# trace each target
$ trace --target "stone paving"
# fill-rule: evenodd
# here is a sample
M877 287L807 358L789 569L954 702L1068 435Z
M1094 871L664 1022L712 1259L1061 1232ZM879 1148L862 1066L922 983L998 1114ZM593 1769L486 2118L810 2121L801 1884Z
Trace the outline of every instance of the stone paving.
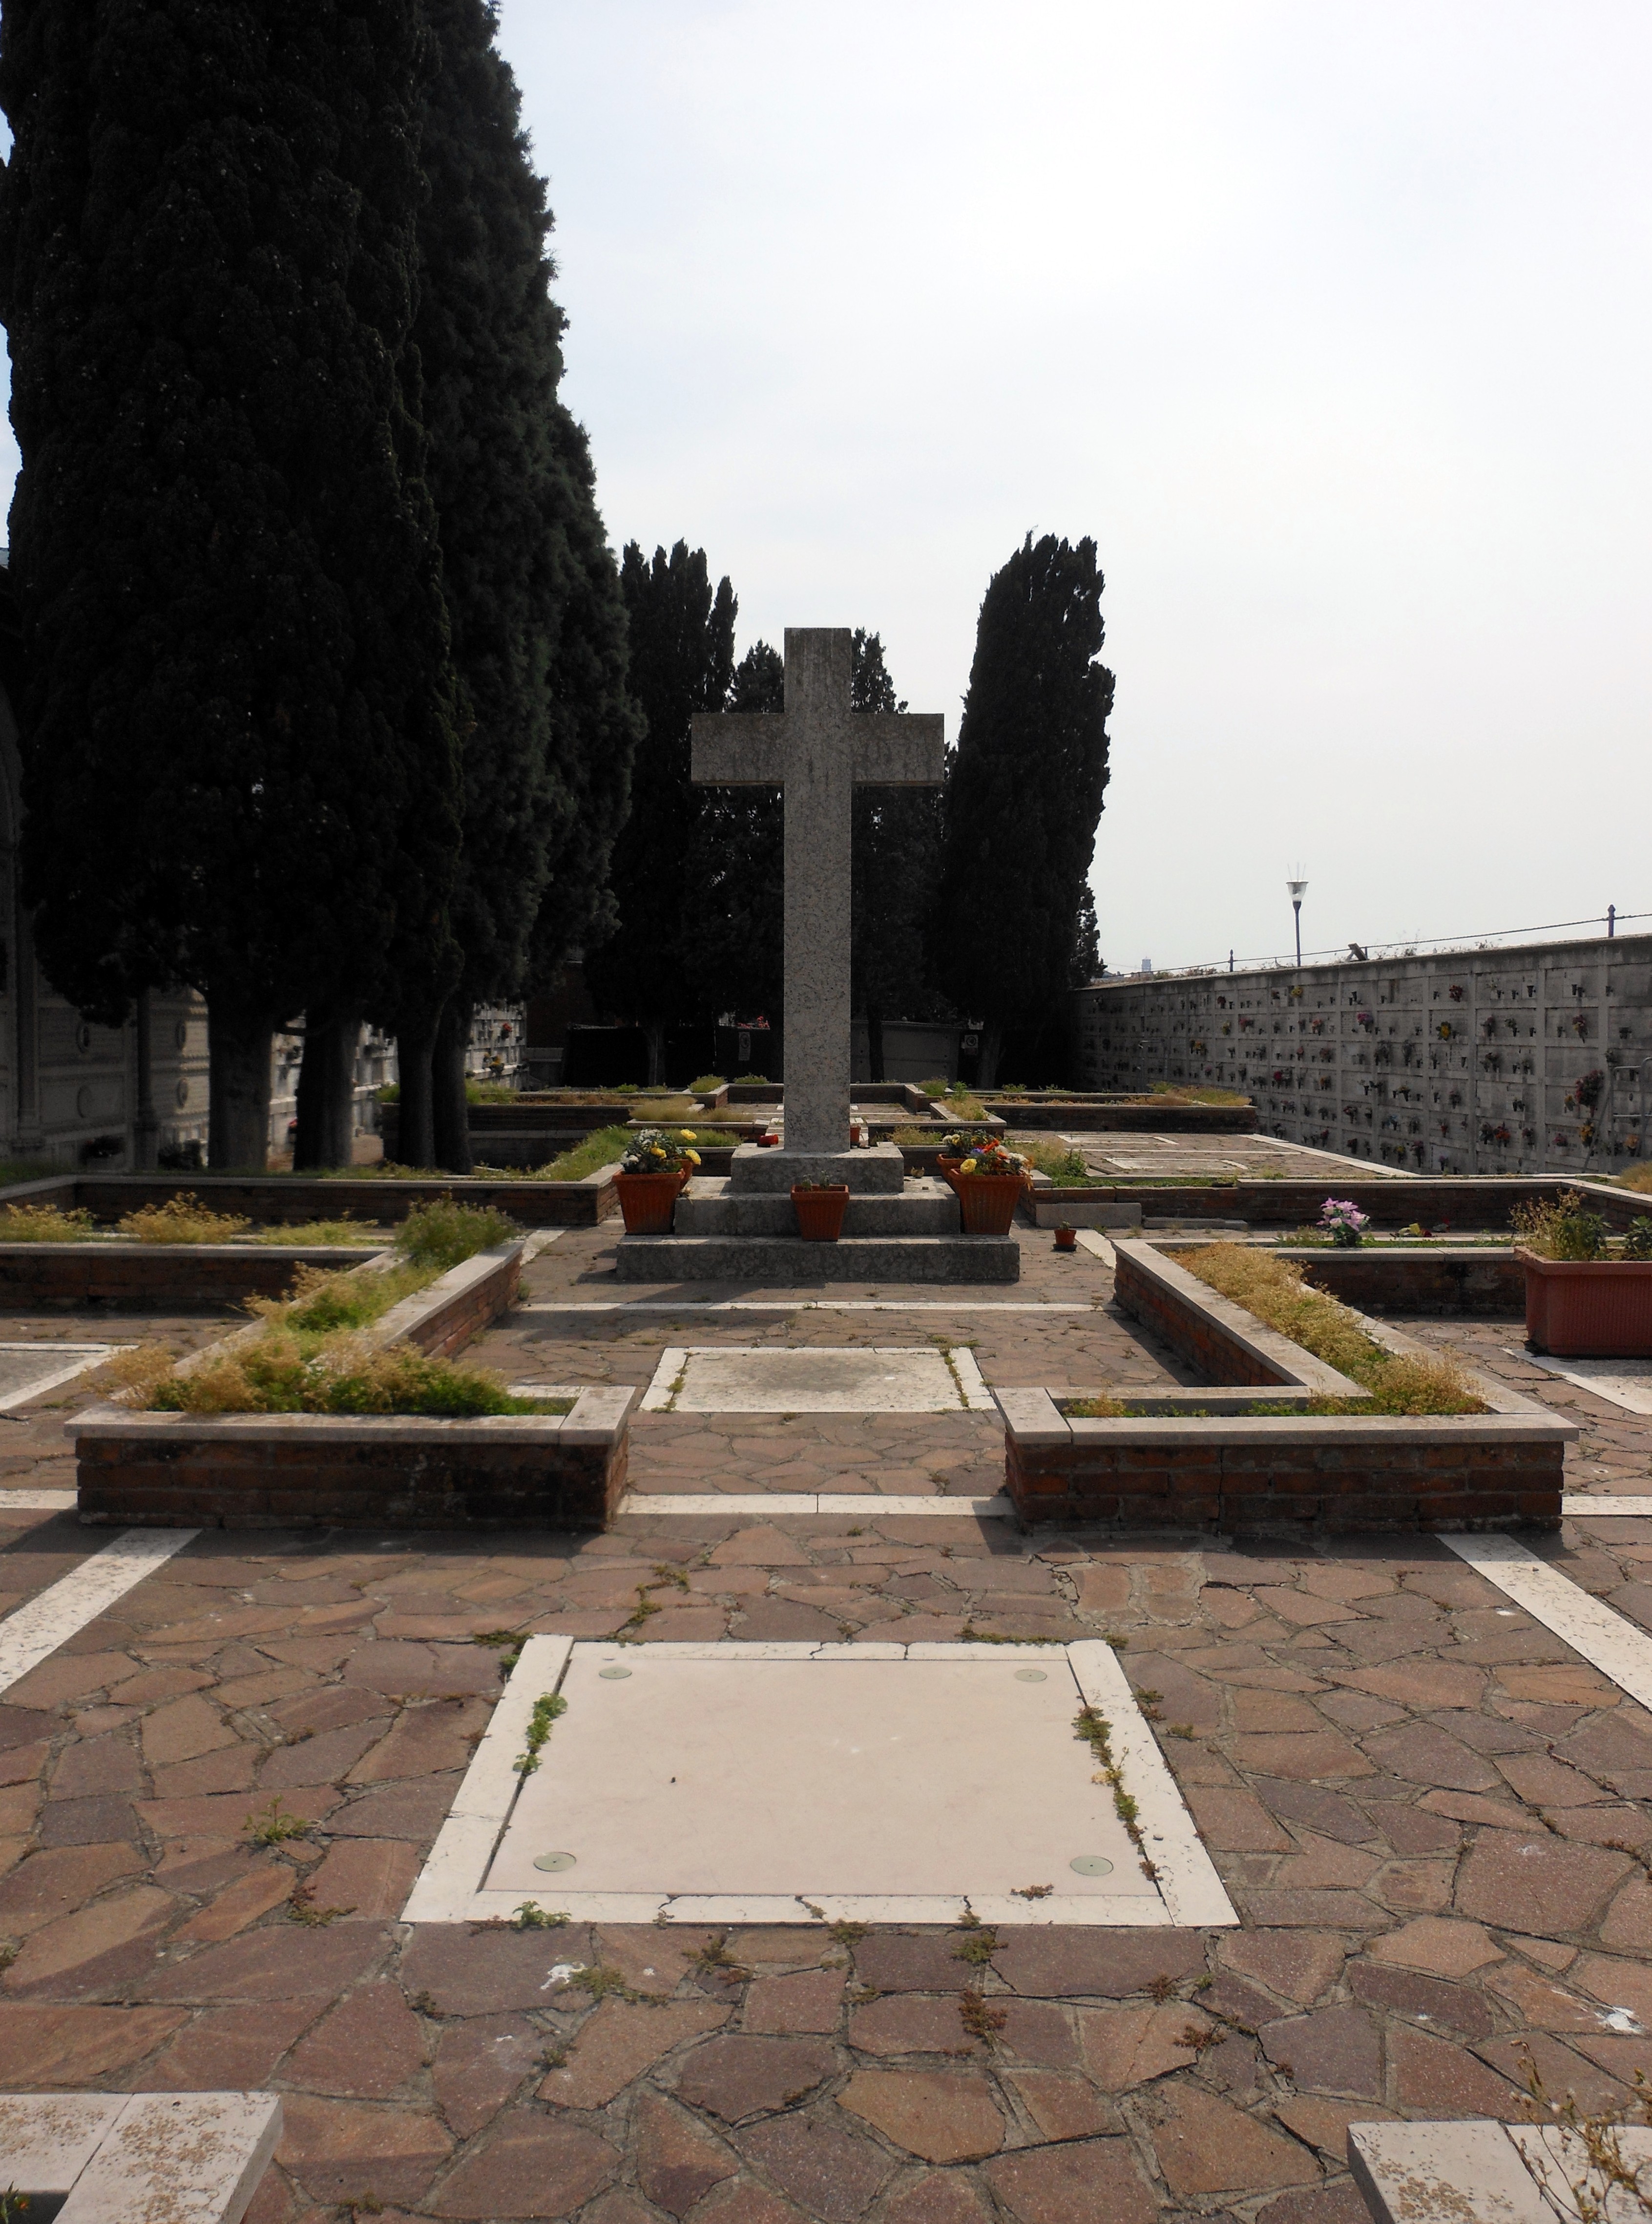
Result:
M252 2224L314 2224L354 2214L426 2219L579 2218L581 2224L1135 2224L1194 2215L1261 2224L1364 2224L1345 2164L1349 2120L1518 2113L1528 2066L1591 2107L1624 2101L1652 2044L1652 1719L1434 1539L1349 1539L1292 1551L1165 1537L1119 1544L957 1517L879 1518L874 1489L980 1488L993 1473L991 1417L947 1416L641 1417L637 1461L652 1488L867 1488L860 1518L634 1517L606 1536L202 1535L0 1698L0 2088L279 2089L288 2129ZM1242 1918L1234 1931L548 1930L400 1926L396 1918L488 1717L504 1630L658 1640L1113 1637ZM923 1342L935 1317L812 1313L632 1320L518 1313L482 1355L513 1374L531 1351L548 1380L644 1380L670 1341ZM1082 1315L981 1316L963 1324L989 1382L1044 1353L1044 1381L1168 1371L1114 1314L1094 1261L1056 1280L1030 1248L1028 1274L1090 1301ZM1586 1422L1572 1488L1646 1490L1652 1425L1511 1356L1516 1324L1413 1325ZM1585 1589L1652 1625L1652 1522L1599 1515L1539 1546ZM103 1540L0 1499L0 1594L21 1598ZM7 1433L4 1483L67 1482L59 1411L28 1412ZM544 1254L531 1296L602 1286L601 1230Z

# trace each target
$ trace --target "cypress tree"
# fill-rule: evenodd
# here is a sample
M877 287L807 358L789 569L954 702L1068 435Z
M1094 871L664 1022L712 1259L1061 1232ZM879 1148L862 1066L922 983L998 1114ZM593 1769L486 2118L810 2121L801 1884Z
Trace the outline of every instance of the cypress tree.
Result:
M665 1028L695 1009L697 987L685 938L692 884L689 869L703 793L692 784L690 724L694 711L722 710L731 685L735 597L726 577L712 590L705 553L678 540L669 555L659 547L651 563L634 541L624 549L620 574L628 625L630 687L646 722L632 771L631 812L613 847L611 883L618 924L613 934L587 959L586 976L599 1005L640 1026L647 1039L649 1084L664 1083Z
M517 85L495 45L498 11L489 0L426 0L438 56L426 110L421 157L428 186L420 220L420 301L415 325L455 664L463 696L463 847L452 913L464 964L436 1034L432 1112L435 1161L457 1172L470 1170L463 1062L475 1005L522 994L553 869L564 881L555 904L564 936L576 935L596 907L623 787L632 733L623 689L623 620L615 567L601 528L584 433L558 400L564 318L547 290L554 270L545 243L552 221L520 123ZM422 1073L423 1045L410 1039L403 1061L403 1157L419 1142L407 1076Z
M868 1045L868 1078L876 1083L885 1080L884 1021L888 1015L914 1016L928 1003L925 937L939 864L940 790L858 788L854 803L851 952L852 1004L866 1019ZM851 701L856 711L905 711L886 668L880 636L857 628L853 636Z
M685 935L696 1008L713 1015L732 1008L738 1018L766 1015L776 1025L784 1019L783 798L781 791L746 787L700 789L698 818L688 862L688 899ZM748 649L734 671L725 706L730 711L774 714L784 710L784 661L779 653L760 639Z
M85 0L9 0L0 31L0 96L15 132L0 211L0 304L14 357L13 417L23 462L11 516L12 559L32 676L23 703L24 887L47 976L85 1011L113 1024L144 986L188 982L210 1001L213 1164L264 1163L270 1028L304 1008L372 1009L409 980L439 999L456 970L445 909L458 838L453 688L407 333L412 324L420 41L413 0L337 0L298 10L277 0L154 0L116 8Z
M936 921L941 982L960 1008L985 1014L980 1084L993 1086L1006 1027L1041 1024L1056 1016L1069 983L1081 913L1108 773L1107 721L1113 701L1114 677L1099 660L1104 636L1095 544L1030 536L989 583L980 612L976 648L946 795L944 842Z

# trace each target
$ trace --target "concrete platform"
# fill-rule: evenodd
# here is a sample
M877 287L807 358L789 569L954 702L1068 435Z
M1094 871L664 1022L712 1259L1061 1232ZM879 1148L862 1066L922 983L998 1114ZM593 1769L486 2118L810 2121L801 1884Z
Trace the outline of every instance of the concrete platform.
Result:
M789 1198L790 1187L801 1180L846 1183L854 1195L900 1195L905 1180L905 1159L899 1147L892 1144L836 1153L813 1153L741 1146L733 1151L729 1179L733 1193L742 1196L768 1195Z
M920 1235L846 1237L835 1243L804 1242L797 1236L697 1235L622 1235L615 1246L615 1274L620 1282L666 1283L694 1279L763 1286L843 1282L874 1284L1012 1283L1019 1279L1019 1250L1013 1237Z
M677 1204L674 1226L678 1236L797 1236L797 1219L789 1193L738 1194L730 1178L696 1177ZM955 1195L944 1183L924 1177L908 1179L900 1191L850 1195L842 1232L848 1237L960 1235L962 1216Z

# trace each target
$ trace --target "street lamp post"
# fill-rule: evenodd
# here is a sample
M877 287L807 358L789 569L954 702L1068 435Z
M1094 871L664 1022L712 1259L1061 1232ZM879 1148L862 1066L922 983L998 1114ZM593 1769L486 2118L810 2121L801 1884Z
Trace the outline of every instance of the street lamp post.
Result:
M1290 894L1295 917L1296 938L1296 962L1299 970L1302 964L1301 929L1301 912L1302 898L1308 887L1307 879L1298 877L1288 880L1287 885Z

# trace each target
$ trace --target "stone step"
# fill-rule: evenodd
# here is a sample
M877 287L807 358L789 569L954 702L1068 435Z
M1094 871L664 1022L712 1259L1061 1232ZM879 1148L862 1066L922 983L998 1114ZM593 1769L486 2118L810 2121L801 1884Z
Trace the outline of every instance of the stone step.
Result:
M737 1194L728 1179L697 1176L677 1203L674 1231L679 1236L797 1236L797 1222L790 1194ZM842 1232L846 1238L961 1234L961 1210L954 1194L945 1185L935 1179L914 1178L896 1194L851 1195Z
M1019 1279L1019 1250L1013 1236L908 1235L843 1238L835 1243L805 1242L796 1236L622 1235L616 1245L616 1277L621 1282L716 1281L760 1286L841 1282L878 1284L925 1283L1013 1283Z

